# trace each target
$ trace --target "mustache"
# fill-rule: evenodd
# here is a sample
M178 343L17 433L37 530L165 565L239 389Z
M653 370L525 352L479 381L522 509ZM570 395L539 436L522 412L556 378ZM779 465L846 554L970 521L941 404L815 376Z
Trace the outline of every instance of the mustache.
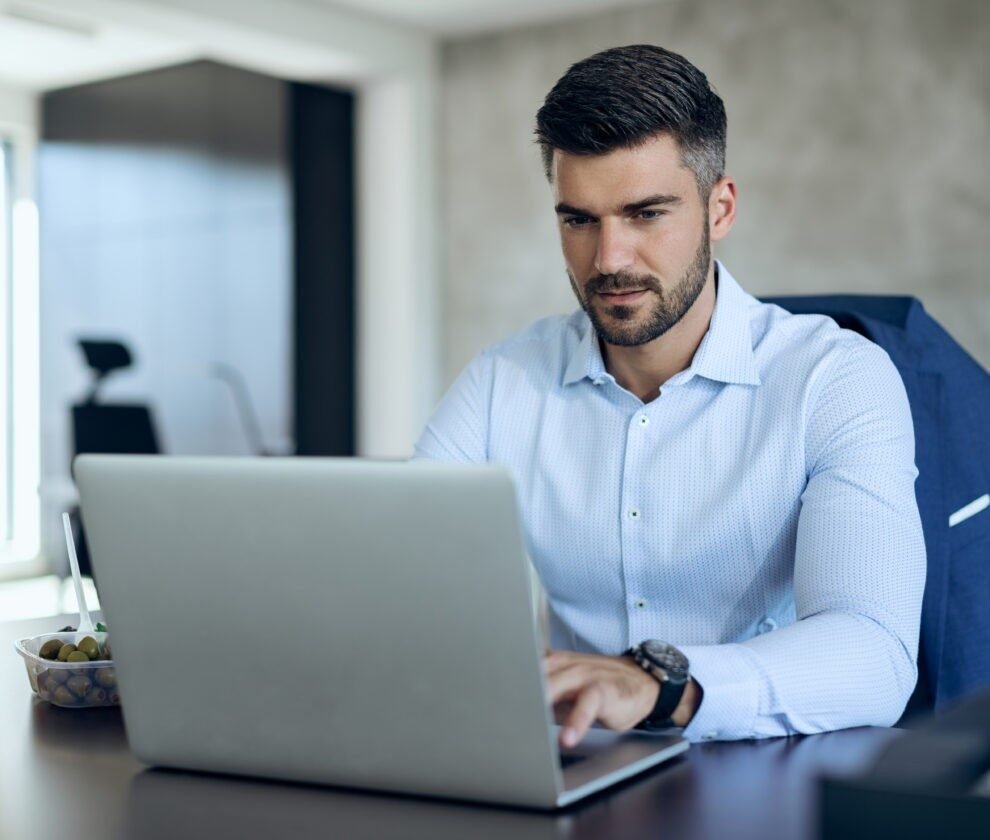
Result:
M662 288L658 279L651 275L636 275L626 272L614 274L601 274L591 278L584 285L586 296L603 293L618 293L633 290L647 289L662 295Z

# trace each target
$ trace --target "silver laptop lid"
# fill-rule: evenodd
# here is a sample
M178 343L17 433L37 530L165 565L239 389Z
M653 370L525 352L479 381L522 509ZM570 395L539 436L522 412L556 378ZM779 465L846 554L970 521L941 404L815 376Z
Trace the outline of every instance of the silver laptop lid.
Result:
M354 459L243 459L86 455L75 462L85 524L113 647L131 748L142 761L170 766L548 807L556 802L561 782L544 688L529 574L510 476L500 467L368 462Z

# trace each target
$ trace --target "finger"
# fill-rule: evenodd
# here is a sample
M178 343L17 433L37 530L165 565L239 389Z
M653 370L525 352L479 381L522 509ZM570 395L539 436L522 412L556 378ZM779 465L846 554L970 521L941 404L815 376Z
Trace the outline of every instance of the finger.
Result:
M579 665L575 665L548 675L547 685L550 704L556 704L564 700L574 699L592 680L591 676L585 668Z
M597 685L592 685L585 688L578 696L561 732L560 739L563 746L568 747L576 746L584 737L593 722L597 719L603 703L603 693Z
M569 701L561 701L561 702L553 706L553 718L555 723L562 726L569 715L573 707L573 703Z

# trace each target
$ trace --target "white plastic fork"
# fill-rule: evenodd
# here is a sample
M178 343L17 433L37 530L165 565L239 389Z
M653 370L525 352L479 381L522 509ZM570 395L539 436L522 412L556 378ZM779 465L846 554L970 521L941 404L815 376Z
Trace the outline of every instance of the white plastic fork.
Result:
M77 642L87 635L91 635L96 631L85 601L76 549L72 533L70 518L68 512L63 512L62 519L72 576L79 609L80 618L76 635Z

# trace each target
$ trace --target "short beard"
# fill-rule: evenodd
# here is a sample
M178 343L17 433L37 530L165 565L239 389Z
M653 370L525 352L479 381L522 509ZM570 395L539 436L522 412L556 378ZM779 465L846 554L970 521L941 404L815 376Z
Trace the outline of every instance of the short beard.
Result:
M630 347L643 345L663 335L683 318L698 298L706 283L711 262L710 233L705 224L700 244L692 262L678 282L665 292L659 281L651 275L636 275L625 273L595 276L585 284L583 297L579 293L573 275L568 271L572 288L600 338L609 345ZM644 289L654 292L658 298L642 324L633 323L637 308L623 305L606 306L605 311L612 322L611 326L604 321L591 303L599 292L616 292L626 289Z

